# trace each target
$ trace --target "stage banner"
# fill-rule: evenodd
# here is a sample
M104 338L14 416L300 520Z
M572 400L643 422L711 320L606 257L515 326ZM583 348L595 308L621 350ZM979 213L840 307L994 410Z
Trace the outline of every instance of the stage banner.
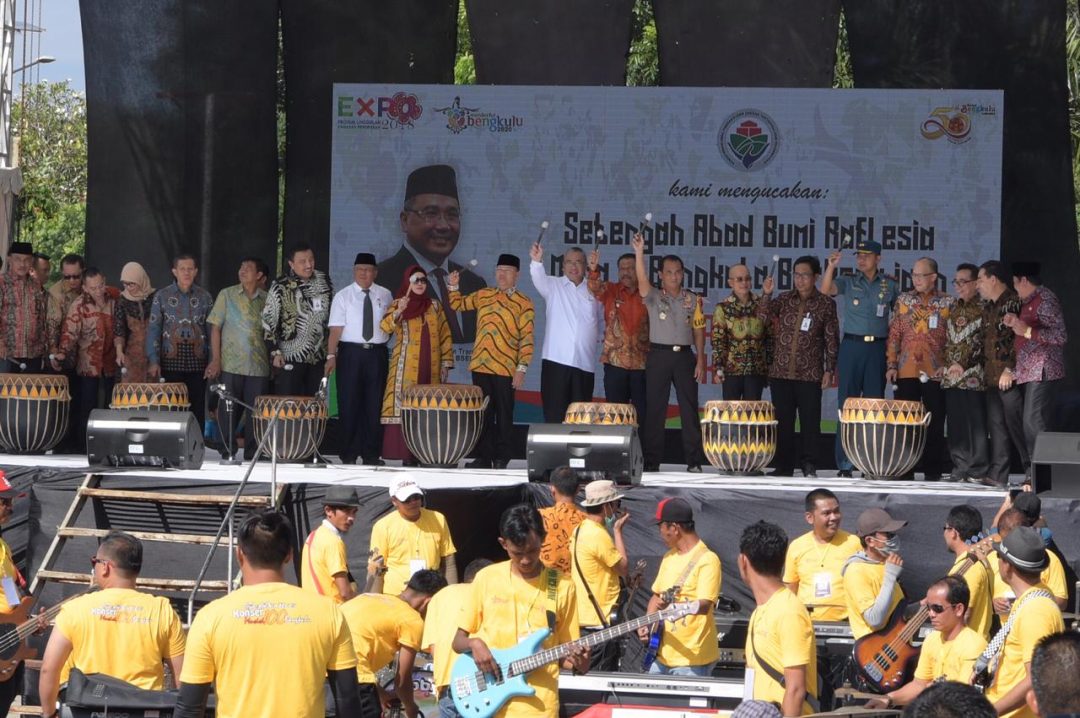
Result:
M938 260L943 289L957 264L999 257L1003 97L1001 91L467 86L336 84L333 92L330 255L333 284L339 288L351 281L355 252L373 251L380 260L379 282L396 292L404 267L417 260L425 267L461 268L463 291L493 283L496 255L509 251L522 259L519 287L536 302L536 353L518 402L516 421L540 421L540 354L545 329L544 304L529 279L529 249L546 221L544 268L557 275L566 250L599 250L603 276L617 281L616 263L649 212L653 222L643 231L654 283L663 254L679 254L686 266L686 286L705 297L707 316L728 293L727 268L742 263L749 265L757 292L774 265L779 292L792 288L792 262L801 255L815 255L823 264L831 251L867 237L883 244L882 266L910 289L912 262L925 255ZM460 231L447 240L405 236L401 219L406 180L413 169L443 163L454 168L460 204ZM473 327L466 316L451 381L467 382ZM835 419L835 390L824 395L823 426L831 428ZM720 387L710 381L700 392L701 403L720 398ZM855 256L847 252L841 271L853 272ZM602 369L598 363L595 396L602 396ZM712 376L711 341L705 341Z

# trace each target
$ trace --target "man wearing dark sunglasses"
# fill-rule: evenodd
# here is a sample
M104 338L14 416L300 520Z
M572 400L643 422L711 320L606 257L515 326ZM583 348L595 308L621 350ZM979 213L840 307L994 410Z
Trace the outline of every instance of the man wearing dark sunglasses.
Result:
M923 644L913 680L904 686L870 703L869 707L881 708L910 703L932 683L939 680L969 682L975 662L986 647L987 639L966 625L965 618L970 599L968 584L960 576L948 576L938 580L928 588L923 604L927 608L934 631L928 635Z

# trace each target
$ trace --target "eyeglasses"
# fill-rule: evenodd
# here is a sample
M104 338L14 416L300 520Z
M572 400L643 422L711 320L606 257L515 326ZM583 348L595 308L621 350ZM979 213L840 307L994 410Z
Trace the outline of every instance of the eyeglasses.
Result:
M83 275L77 274L71 275L65 274L62 275L64 280L72 281L81 279Z
M415 285L426 284L427 284L427 280L428 279L420 277L422 278L417 278L410 280L410 283Z
M461 219L461 213L459 209L453 208L443 210L433 207L428 207L421 210L415 210L406 208L405 211L416 215L431 225L436 222L441 218L450 223L458 223Z
M111 562L110 560L98 558L96 556L90 558L90 561L92 568L99 564L110 564Z
M950 608L956 604L948 604L945 606L938 604L927 604L927 609L931 612L936 614L940 614L944 612L949 608Z
M974 279L954 279L952 283L956 286L964 286L970 283L978 281Z
M806 278L813 277L815 273L811 272L794 272L794 277Z

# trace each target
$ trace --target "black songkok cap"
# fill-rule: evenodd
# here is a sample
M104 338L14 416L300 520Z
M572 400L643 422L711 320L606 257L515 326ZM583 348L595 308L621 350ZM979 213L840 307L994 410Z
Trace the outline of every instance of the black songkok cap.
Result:
M409 176L407 180L405 196L405 201L422 194L437 194L458 199L455 169L448 165L431 165L415 169Z
M516 255L508 254L500 254L497 261L496 266L511 266L516 269L520 269L520 260Z
M376 266L377 264L375 257L372 253L360 252L362 253L357 253L354 261L354 265L367 265Z
M1040 277L1041 267L1040 262L1027 261L1012 262L1011 270L1014 277Z
M33 251L32 244L28 242L14 242L9 246L8 255L28 255L32 256L34 252Z

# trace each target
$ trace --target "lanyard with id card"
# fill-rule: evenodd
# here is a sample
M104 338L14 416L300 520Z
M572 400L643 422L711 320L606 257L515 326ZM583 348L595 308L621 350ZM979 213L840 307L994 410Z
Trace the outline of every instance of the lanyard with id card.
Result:
M807 313L801 322L801 326L800 330L803 332L809 331L812 323L812 319L810 313Z
M935 313L930 315L928 322L929 329L934 330L938 328L938 315Z

